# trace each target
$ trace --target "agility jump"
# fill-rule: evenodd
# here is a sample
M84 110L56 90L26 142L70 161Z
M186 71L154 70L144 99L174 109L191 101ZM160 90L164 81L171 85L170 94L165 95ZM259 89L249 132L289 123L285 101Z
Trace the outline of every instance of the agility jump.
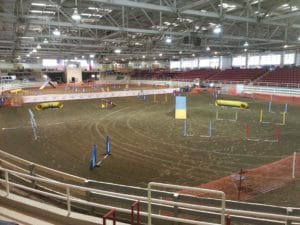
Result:
M282 116L282 122L274 123L277 125L286 125L286 119L287 115L286 117L287 113L285 112L280 113ZM265 121L263 120L264 116L264 113L262 109L260 111L259 122L264 124L269 123L273 123L270 121Z
M235 117L231 119L220 118L219 115L219 111L217 108L216 113L216 120L224 120L236 122L238 118L238 113L239 112L235 111Z
M91 153L90 166L90 170L96 169L95 168L100 166L104 160L110 156L111 156L110 141L110 139L108 135L106 138L106 147L104 155L103 155L99 161L97 161L97 146L95 145L94 144Z
M188 136L186 137L193 136L197 136L194 134L189 133L189 129L188 125L187 120L184 120L183 129L183 136ZM212 136L212 122L213 121L209 120L208 127L208 131L207 135L197 135L200 137L207 138L211 138Z
M246 124L245 129L245 139L248 141L253 141L260 142L258 141L269 142L279 142L279 127L277 126L275 126L274 133L274 139L270 139L256 138L249 137L250 129L250 125L248 124Z

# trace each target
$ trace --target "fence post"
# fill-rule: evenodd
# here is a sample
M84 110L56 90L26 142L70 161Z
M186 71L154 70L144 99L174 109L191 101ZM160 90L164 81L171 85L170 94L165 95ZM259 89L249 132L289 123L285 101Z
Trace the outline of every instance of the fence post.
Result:
M226 219L226 223L224 224L228 225L231 225L231 219L230 215L227 214L225 217Z
M140 203L141 202L138 201L134 202L131 206L131 225L140 225ZM135 207L137 211L137 219L136 217L137 223L135 223L134 211Z
M6 193L8 197L10 192L9 181L9 177L8 172L9 171L5 170L5 174L6 188Z
M35 176L34 167L36 166L34 164L30 164L29 167L29 171L31 176ZM32 186L35 188L36 187L36 183L35 179L31 179Z
M67 203L68 217L71 213L71 209L70 194L70 187L67 186L66 189L67 199Z
M103 225L106 225L106 219L107 219L111 218L113 221L113 225L116 225L116 211L115 209L111 209L110 211L106 213L103 217Z
M287 210L287 214L288 216L293 213L293 209L289 207L287 207L286 210ZM287 219L286 221L286 225L291 225L292 223L292 221Z

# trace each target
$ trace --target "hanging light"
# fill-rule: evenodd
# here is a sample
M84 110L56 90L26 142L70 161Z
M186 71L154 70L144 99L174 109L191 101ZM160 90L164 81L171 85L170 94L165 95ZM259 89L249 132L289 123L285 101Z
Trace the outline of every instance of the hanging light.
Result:
M80 21L81 19L81 17L78 13L78 9L76 8L75 7L74 12L72 16L72 19L76 21Z
M213 32L216 34L218 34L222 32L221 26L219 25L218 25L214 28Z
M62 35L61 34L61 33L56 27L54 31L53 30L53 35L58 36Z
M41 45L39 43L36 48L37 49L41 49Z
M245 47L249 46L249 44L246 40L243 46Z
M43 41L44 44L48 44L48 39L46 37Z
M34 53L38 52L37 51L35 48L31 51Z
M172 38L169 36L167 36L165 40L165 41L167 44L171 44L172 42Z
M59 11L59 7L57 7L57 16L58 24L58 28L55 28L54 32L53 30L53 35L58 36L62 35L61 34L60 30L58 29L60 28L59 24L60 20L59 15L60 15Z
M81 19L81 17L78 12L77 0L75 0L75 5L74 12L72 16L72 19L76 21L80 21Z
M206 51L210 51L211 50L209 46L207 46L206 49Z
M120 54L121 53L121 49L116 49L113 51L117 54Z

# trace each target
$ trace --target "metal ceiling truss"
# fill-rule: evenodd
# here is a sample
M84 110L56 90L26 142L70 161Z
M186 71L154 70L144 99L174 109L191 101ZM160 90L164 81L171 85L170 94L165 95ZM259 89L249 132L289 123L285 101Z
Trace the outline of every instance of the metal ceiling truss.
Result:
M290 11L281 13L278 9L282 6L283 1L264 0L254 4L252 0L242 2L237 0L159 0L79 0L78 11L94 16L92 10L96 13L102 13L102 18L100 17L94 22L76 22L71 17L75 5L73 0L43 0L42 3L58 6L53 8L53 15L31 13L32 2L42 2L38 0L13 0L10 7L2 7L2 3L9 4L4 0L0 0L0 24L11 24L11 32L0 34L0 45L7 43L12 46L10 55L14 58L18 55L26 53L26 48L41 45L40 55L52 55L54 50L61 51L68 49L76 55L80 51L75 47L82 48L82 52L92 52L102 56L104 51L108 54L118 47L122 50L122 54L114 57L119 58L126 55L154 54L160 51L166 52L168 56L180 51L187 55L191 52L205 53L205 49L207 45L225 54L229 51L233 53L243 51L243 42L247 40L251 43L251 48L259 50L269 47L278 50L284 44L288 43L295 50L299 45L297 38L300 27L298 18L300 14L298 10L292 11L292 3L290 3ZM219 35L212 33L212 28L220 23L223 27L223 33ZM52 31L56 28L61 28L62 36L58 38L52 35ZM234 4L238 10L227 11L224 4ZM172 42L169 46L163 41L166 36L172 37ZM191 39L200 38L202 42L195 46ZM103 13L102 8L112 9L114 13ZM44 44L43 39L49 39L49 44ZM188 36L190 40L187 44L183 42ZM8 51L0 48L0 53ZM6 8L16 8L10 11ZM32 39L27 39L23 37L32 37Z

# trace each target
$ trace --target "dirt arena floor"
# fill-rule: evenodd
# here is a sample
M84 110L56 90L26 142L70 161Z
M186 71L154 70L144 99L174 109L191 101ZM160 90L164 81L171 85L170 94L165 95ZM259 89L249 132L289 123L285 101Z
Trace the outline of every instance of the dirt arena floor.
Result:
M153 96L148 97L146 101L140 100L136 97L110 99L117 105L111 110L100 110L100 100L65 101L63 109L52 109L37 111L34 104L27 104L17 108L0 108L0 149L37 163L59 170L91 179L145 187L149 181L195 186L236 173L241 169L245 170L266 164L288 156L300 150L300 121L299 117L300 107L289 105L286 126L280 126L279 142L268 142L263 140L274 140L275 124L283 121L280 112L284 110L284 104L273 104L273 112L269 114L267 103L248 99L241 99L248 102L250 106L250 110L243 110L230 108L214 107L214 98L208 94L189 95L187 96L188 116L188 137L183 137L183 120L174 120L174 110L175 100L173 96L168 95L168 102L164 102L166 96L157 96L157 104L153 100ZM273 191L252 200L267 203L300 207L300 184L299 179L280 190ZM105 152L105 140L107 135L110 137L112 156L104 160L100 167L92 171L88 170L92 146L96 143L99 157ZM30 124L28 109L32 109L36 117L38 138L34 141ZM250 124L249 137L261 141L245 141L245 128L246 124ZM207 135L209 119L212 121L212 138L205 138L200 135ZM259 123L260 108L264 109L264 121L271 122L263 124ZM237 110L239 119L235 122L225 119L233 119ZM216 120L216 112L218 108L220 117L225 120ZM223 99L239 99L230 97L221 97Z

